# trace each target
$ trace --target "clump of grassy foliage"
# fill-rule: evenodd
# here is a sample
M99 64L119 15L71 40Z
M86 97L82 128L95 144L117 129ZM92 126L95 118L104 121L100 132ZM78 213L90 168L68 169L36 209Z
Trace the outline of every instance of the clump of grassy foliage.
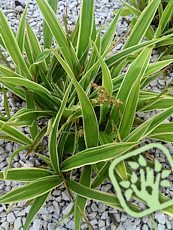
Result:
M138 17L122 49L111 55L111 50L119 42L114 37L120 12L115 15L103 37L94 24L94 0L83 0L82 3L80 16L72 33L66 33L56 16L57 1L36 0L44 18L44 47L42 47L32 29L26 20L27 8L22 15L17 33L13 33L2 11L0 11L0 47L12 57L15 68L11 67L6 58L1 54L4 64L0 64L0 82L3 86L3 90L5 101L6 116L1 116L0 126L1 138L17 143L21 146L11 154L7 169L0 173L0 180L6 180L24 182L23 186L14 189L0 198L0 203L9 204L27 200L32 201L32 206L28 214L24 228L27 229L35 216L46 201L52 190L64 184L72 195L75 229L80 229L81 220L86 218L84 213L87 199L97 200L117 209L122 209L116 195L99 191L98 186L107 179L109 180L108 171L111 161L139 145L145 137L164 141L173 142L172 128L173 124L161 123L173 113L173 98L167 90L157 94L149 91L144 88L153 80L153 76L173 62L169 56L150 64L152 50L172 40L172 34L164 36L154 36L142 42L150 30L150 25L154 18L160 4L159 0L151 1ZM39 157L44 163L42 167L21 168L11 168L13 158L23 150L28 154L34 153L35 157ZM27 108L22 108L11 117L7 102L6 93L7 89L26 102ZM146 112L158 109L158 114L146 121L139 120L136 114L140 111ZM129 175L125 161L116 168L116 177L126 179ZM48 137L48 148L49 152L47 156L37 152L40 143L44 137ZM72 179L71 175L76 169L80 169L80 181L76 182ZM37 122L39 118L47 118L49 123L40 129ZM19 131L18 127L29 127L30 135L26 136L23 132ZM56 47L52 46L52 38L56 40ZM171 214L172 210L166 208L164 211ZM163 202L165 197L160 194L160 198ZM128 204L133 208L138 209L134 205ZM125 67L127 72L121 72Z
M150 40L157 37L158 38L164 35L166 35L172 33L173 29L172 30L173 22L172 16L173 14L173 1L161 0L160 2L159 0L159 5L150 25L147 30L145 37L146 38ZM132 28L133 28L141 13L141 12L145 11L150 3L150 1L144 0L130 0L128 4L127 1L121 0L121 1L125 7L124 8L121 12L121 16L125 16L133 14L134 16L130 23L131 27ZM171 38L164 43L162 43L162 46L157 47L156 45L155 49L159 48L159 52L163 55L160 55L159 60L163 60L172 57L173 52L172 39L173 38Z

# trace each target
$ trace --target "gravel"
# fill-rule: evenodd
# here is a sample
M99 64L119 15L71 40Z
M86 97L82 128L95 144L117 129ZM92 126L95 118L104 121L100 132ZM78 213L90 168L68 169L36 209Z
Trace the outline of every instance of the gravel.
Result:
M86 210L87 217L94 229L99 229L104 230L108 229L115 230L147 230L152 229L151 219L147 216L143 218L134 218L124 213L112 208L108 207L104 204L97 202L89 201ZM73 216L71 216L58 225L58 223L64 215L68 214L72 207L68 193L62 185L61 188L53 191L46 204L41 210L31 225L30 230L37 230L41 229L50 230L62 230L66 229L70 230L74 228ZM29 211L30 207L24 203L20 203L7 211L7 206L3 205L0 206L0 230L9 230L13 229L16 230L21 229L25 221L26 215ZM95 8L96 22L97 26L102 26L110 22L113 16L113 11L121 7L120 1L108 0L96 0L96 10ZM11 25L16 32L21 12L23 12L24 6L29 1L21 0L16 1L8 0L0 0L1 7L8 18ZM42 43L42 17L39 10L36 5L34 0L29 3L27 18ZM4 170L7 165L11 152L17 148L17 145L10 142L5 142L0 139L0 169ZM77 0L68 0L68 26L71 31L77 19L77 15L79 14L80 5ZM166 215L160 212L156 212L153 216L159 230L169 229L173 229L173 218ZM39 165L40 162L34 160L33 156L26 156L22 153L14 159L13 167L30 167ZM163 75L158 79L150 83L149 89L159 93L172 78L173 74L171 73L168 80ZM0 194L10 191L12 188L20 185L19 183L11 182L4 182L0 181ZM63 15L65 11L66 4L66 0L59 0L59 5L57 14L60 21L63 21ZM118 25L118 37L122 35L126 30L128 26L128 20L121 19ZM10 98L9 100L12 113L14 113L20 108L25 105L14 101ZM107 192L112 190L112 186L109 182L101 186L103 191ZM0 97L0 109L2 113L4 113L3 104L3 98ZM82 222L81 229L88 229L87 223ZM124 45L120 43L115 49L120 49ZM142 114L143 119L148 119L147 114ZM173 153L172 145L168 145L169 149ZM153 60L158 57L156 52L153 56ZM149 116L156 115L152 112ZM28 133L26 128L24 133Z

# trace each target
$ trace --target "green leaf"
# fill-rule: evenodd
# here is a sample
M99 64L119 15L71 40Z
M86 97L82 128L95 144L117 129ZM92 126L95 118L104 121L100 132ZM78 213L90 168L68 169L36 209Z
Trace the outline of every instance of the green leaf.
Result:
M136 112L137 105L139 93L140 85L140 79L137 79L134 84L132 88L129 93L125 106L122 117L120 123L119 128L119 132L122 140L127 137L130 132L131 131L135 116Z
M120 105L120 110L123 114L120 121L119 130L121 138L123 139L130 133L133 123L137 105L139 94L140 85L140 81L144 74L149 63L151 52L151 48L145 48L137 58L133 61L128 70L123 80L116 96L116 98L123 102L124 103L121 107ZM116 124L117 124L119 116L116 106L115 105L112 109L110 117L109 125L110 127L111 120Z
M27 37L29 41L32 54L33 60L36 61L37 57L41 54L42 50L41 46L38 39L35 34L33 30L29 24L30 23L26 22L26 37Z
M152 133L151 131L151 135L154 134L168 133L172 133L173 131L173 122L167 122L169 123L160 124L157 128L156 127Z
M71 88L71 84L69 84L69 85L64 96L63 100L62 100L60 108L58 112L52 125L51 130L49 137L49 151L51 163L54 170L59 173L60 172L59 167L59 157L57 149L57 139L58 135L57 133L59 126L59 124L66 106L69 95Z
M129 188L130 186L130 182L128 181L121 181L119 184L124 188Z
M64 161L61 166L61 171L67 171L71 170L75 168L78 168L85 165L91 165L96 163L99 162L110 160L122 155L122 154L126 152L136 145L136 143L127 143L124 142L120 143L116 143L108 144L96 147L90 148L80 152ZM106 151L106 155L105 153Z
M41 47L39 42L33 30L29 24L30 23L26 23L27 32L26 37L29 44L30 50L31 48L31 53L33 61L35 62L41 54L42 52L42 47ZM43 82L47 88L48 89L52 91L53 91L53 89L50 80L51 79L46 76L47 70L47 66L46 61L42 60L44 61L37 61L36 64L34 63L31 65L29 69L33 76L37 76L39 74ZM39 66L38 64L39 62Z
M141 42L142 39L146 33L155 15L155 13L161 1L159 0L152 0L148 5L142 12L139 17L128 38L126 43L125 44L124 48L130 47L135 45Z
M49 176L47 177L46 177L39 179L33 181L16 189L14 189L6 194L0 197L0 203L5 204L14 203L26 200L30 200L38 197L42 195L46 194L53 189L58 186L63 182L61 178L57 176Z
M47 105L52 108L53 108L53 110L57 108L57 101L55 101L50 92L45 88L39 84L36 83L27 79L20 78L16 77L12 78L6 77L1 77L0 80L1 83L6 84L18 85L17 86L25 87L29 90L37 94L42 97L42 98L45 103L47 102Z
M8 170L9 172L10 167L15 156L21 152L22 151L28 148L28 146L24 145L26 146L23 146L15 150L10 156L8 162L8 164L4 172L4 179L6 179L8 175Z
M52 44L52 39L53 37L51 32L45 21L44 20L43 26L43 30L44 44L44 48L50 48ZM57 8L57 4L58 0L48 0L48 2L51 7L56 14Z
M29 152L31 152L35 150L35 148L36 150L38 146L42 140L45 136L47 132L47 128L48 129L46 125L45 127L44 127L40 130L38 131L40 132L37 132L32 144L30 147Z
M113 20L110 24L103 37L101 43L101 54L102 54L110 48L112 41L114 37L118 21L120 13L120 9L116 14L116 15Z
M80 15L79 28L78 40L77 45L77 55L79 60L81 59L84 54L85 54L89 47L89 44L92 33L94 16L94 0L83 0L82 3Z
M98 190L91 189L79 183L73 181L69 181L68 179L67 184L68 186L70 190L71 190L79 195L83 197L92 199L100 201L107 204L111 204L115 206L120 206L118 199L115 196L108 193L102 192Z
M47 157L44 155L37 153L34 154L49 166L51 167L51 163L49 157Z
M1 131L11 137L15 140L17 140L15 141L22 144L26 144L28 145L32 143L32 140L23 133L19 131L15 128L10 126L6 123L2 121L0 121L0 131Z
M100 63L102 71L102 85L106 91L107 92L107 96L112 96L113 87L111 75L110 71L103 59L98 50L96 46L95 47ZM100 123L102 123L104 121L109 110L109 102L107 102L107 105L105 102L102 106L101 104L100 113Z
M27 108L30 109L34 109L36 108L34 98L32 93L27 91L26 92L26 100ZM34 119L30 128L30 134L32 138L32 139L36 139L35 138L38 132L37 121L37 119L35 119L35 121Z
M26 16L28 8L28 6L27 6L24 11L20 20L18 29L16 37L18 44L19 47L21 51L21 53L23 53L25 40L25 34L26 20Z
M23 108L17 112L8 120L7 125L16 126L32 126L33 122L37 120L37 118L46 117L53 117L57 114L56 113L51 111L52 110L45 111L47 110L39 111L33 109L29 109Z
M173 62L173 59L167 59L169 60L160 61L149 64L149 65L146 71L145 76L149 77L148 76L153 74L159 71L169 65Z
M25 78L23 76L13 71L9 68L0 64L0 74L5 77L14 77Z
M1 171L0 174L0 180L18 181L23 182L27 182L35 180L41 178L51 176L52 174L49 170L45 169L37 168L15 168L13 169L9 169L8 172L7 176L4 180L4 172Z
M55 13L47 1L43 0L37 0L37 3L44 17L44 19L51 32L55 38L58 44L62 54L64 58L67 62L72 70L74 70L74 63L78 62L77 61L77 57L75 55L75 53L71 45L70 45L66 35L60 23L57 18Z
M151 41L144 42L140 44L135 45L127 48L113 55L108 58L107 57L106 64L109 66L107 67L111 67L113 66L118 62L121 60L124 60L122 59L127 58L127 56L136 53L134 52L138 52L145 48L153 45L165 40L170 37L172 36L172 34L170 35L164 36L161 38L156 39L152 39Z
M92 183L91 188L95 188L99 186L108 176L108 171L110 164L110 162L106 162L97 174Z
M84 91L77 81L75 77L70 68L62 58L55 52L55 55L59 62L60 62L64 69L67 73L75 87L78 95L82 110L83 124L84 133L85 141L87 147L97 146L98 142L98 124L96 116L93 108L92 105Z
M169 1L164 9L164 10L161 17L159 21L159 25L157 26L156 37L159 37L161 35L168 24L172 17L173 11L173 1Z
M21 74L25 76L26 78L31 79L32 79L32 77L26 64L20 49L17 43L17 41L6 19L1 9L0 14L0 33L2 37L2 39L4 43L9 54L18 68L19 68Z
M83 216L82 216L81 212L84 213L85 208L87 201L87 199L81 196L79 196L77 195L75 200L74 209L74 218L75 226L75 230L80 230L81 222ZM85 166L82 172L80 180L80 184L86 186L86 187L90 187L91 170L91 166Z
M173 107L168 108L170 109L165 110L162 112L161 112L148 120L152 121L150 126L147 131L145 135L147 136L152 132L165 120L170 116L172 115L173 111Z
M34 202L31 207L28 214L27 215L26 220L24 225L23 230L28 230L29 227L32 222L32 221L35 217L46 201L48 197L49 193L49 192L47 193L36 198L35 198Z
M132 63L129 68L124 78L120 88L116 97L124 102L125 102L126 99L128 95L130 90L132 87L134 83L138 78L141 79L144 75L149 63L151 54L151 48L145 48L137 57Z
M112 207L116 209L122 210L121 206L118 199L117 199L115 195L111 195L111 194L99 191L100 190L91 189L79 183L73 181L69 181L68 179L67 184L70 189L71 190L79 195L90 199L99 201L106 204L107 205ZM139 209L135 206L130 203L128 203L128 205L132 210L139 211Z

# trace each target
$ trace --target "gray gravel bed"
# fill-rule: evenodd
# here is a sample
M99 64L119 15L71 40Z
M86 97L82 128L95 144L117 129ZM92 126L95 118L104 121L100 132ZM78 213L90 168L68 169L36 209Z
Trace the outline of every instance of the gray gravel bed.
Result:
M143 218L134 218L124 213L109 207L104 204L97 202L89 201L87 205L86 212L87 217L92 225L94 229L107 230L105 229L118 230L151 230L153 225L152 220L153 219L158 229L159 230L173 229L173 218L159 212L154 213L152 218L147 216ZM50 196L45 206L44 206L36 217L29 230L39 230L43 229L47 230L63 230L67 229L70 230L74 229L74 224L72 215L61 223L57 224L70 210L72 206L67 190L62 185L61 188L54 190ZM27 214L30 208L25 202L23 202L11 208L5 205L0 205L0 230L8 230L12 229L17 230L23 225ZM96 0L96 22L97 26L102 26L110 22L113 16L113 11L121 7L120 1L110 0ZM24 10L20 4L16 7L13 0L0 0L0 4L14 30L16 30L20 16L20 13ZM29 2L27 18L30 24L38 36L42 43L42 17L39 10L36 5L35 0ZM0 139L0 170L5 170L10 155L17 147L17 145L10 142L5 142ZM69 29L72 29L76 21L80 8L80 1L68 0L68 23ZM39 166L40 162L31 155L26 157L24 153L22 153L14 159L13 167L18 167ZM150 84L150 89L157 92L164 88L170 79L166 79L162 77ZM19 183L11 182L4 182L0 181L0 195L1 195L11 190L12 188L20 185ZM9 93L9 100L12 113L14 113L20 108L25 105L11 99ZM118 27L118 36L120 37L126 30L129 23L125 20L120 20ZM59 0L58 17L63 22L63 15L65 11L66 1ZM106 183L101 186L102 191L111 192L113 191L111 183ZM0 96L0 110L3 114L3 98ZM83 222L81 228L82 229L88 229L87 224ZM138 114L145 119L148 119L148 114ZM173 149L171 144L167 144L167 146L173 154ZM17 0L23 4L27 3L27 1L21 0ZM121 48L122 44L118 44L117 50ZM157 157L162 157L159 152ZM25 133L27 133L28 129L24 129ZM154 115L153 111L150 115ZM171 79L173 75L170 74ZM156 59L157 54L155 54Z

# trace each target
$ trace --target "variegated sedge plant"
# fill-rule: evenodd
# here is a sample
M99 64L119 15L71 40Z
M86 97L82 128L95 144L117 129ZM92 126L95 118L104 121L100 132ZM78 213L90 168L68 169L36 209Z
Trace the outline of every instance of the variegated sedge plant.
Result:
M160 37L155 36L149 40L143 41L161 1L157 0L151 1L138 18L122 49L112 54L112 50L122 39L115 39L115 33L120 12L116 14L103 36L101 36L101 31L96 29L94 21L94 0L83 0L79 18L73 31L64 30L56 16L57 0L36 0L44 19L44 48L40 45L39 41L26 19L27 7L21 18L17 33L12 31L2 11L0 11L0 46L12 59L14 66L13 68L1 51L0 80L4 97L5 116L1 115L0 127L1 133L0 138L14 142L19 144L19 148L11 154L6 170L0 172L0 180L21 181L25 184L0 197L0 204L15 204L21 201L30 201L31 207L26 219L24 229L28 229L35 216L44 204L53 190L63 184L68 190L74 204L69 214L74 213L75 230L80 229L82 218L89 224L85 215L85 207L88 199L96 200L116 209L122 209L116 195L100 191L97 187L107 179L109 181L108 169L112 160L136 147L146 138L150 138L163 141L173 142L172 134L173 124L161 123L173 113L173 98L168 89L160 93L149 92L145 87L152 81L153 77L172 63L173 59L169 58L150 63L152 50L170 40L172 34ZM41 160L42 164L40 167L11 168L14 157L21 152L34 155ZM7 89L24 101L27 106L11 116L6 95ZM140 120L136 117L139 111L147 112L158 109L159 113L146 121ZM124 162L116 168L117 178L127 178L130 174ZM40 143L44 137L48 137L48 156L38 152ZM42 128L38 126L37 119L45 117L49 123ZM79 182L74 181L71 176L78 168L81 174ZM26 136L23 132L19 131L18 127L29 127L30 135ZM168 208L162 211L172 215L172 209ZM160 200L164 201L166 198L160 193ZM57 46L51 46L54 38ZM136 206L129 204L133 209L137 210Z

